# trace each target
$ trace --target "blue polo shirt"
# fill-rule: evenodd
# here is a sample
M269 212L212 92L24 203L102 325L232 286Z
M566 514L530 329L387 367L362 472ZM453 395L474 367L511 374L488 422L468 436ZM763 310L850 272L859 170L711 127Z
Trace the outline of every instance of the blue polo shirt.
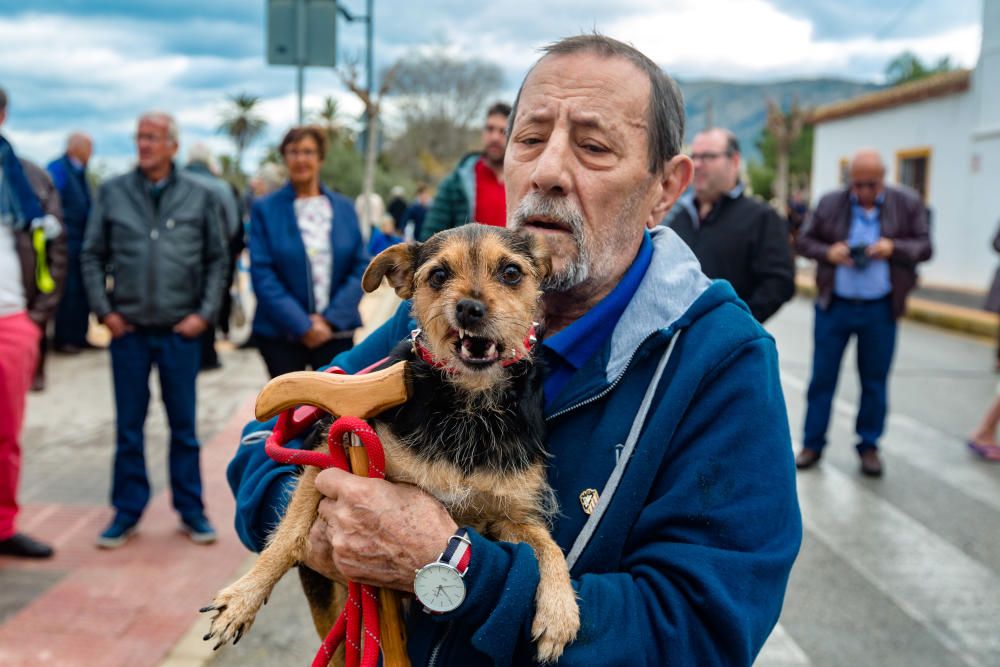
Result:
M881 299L892 292L888 260L882 259L869 259L864 268L853 266L837 266L835 274L834 295L844 298L871 300ZM849 247L869 246L878 241L881 236L881 213L885 197L884 192L879 194L872 209L867 211L859 204L855 194L850 194L851 208L851 222L846 242Z
M548 374L544 384L545 404L546 411L572 377L604 344L610 336L641 282L651 262L653 249L650 233L646 230L635 260L614 289L581 317L559 332L544 340L542 344L546 350L545 358L548 365Z

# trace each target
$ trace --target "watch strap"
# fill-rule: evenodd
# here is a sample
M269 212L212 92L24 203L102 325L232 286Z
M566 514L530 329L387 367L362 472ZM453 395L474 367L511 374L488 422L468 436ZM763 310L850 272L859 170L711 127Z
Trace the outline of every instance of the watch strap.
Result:
M464 575L468 568L471 558L471 543L468 537L468 529L463 527L457 530L449 539L448 545L439 558L439 562L448 564L455 568L460 574Z

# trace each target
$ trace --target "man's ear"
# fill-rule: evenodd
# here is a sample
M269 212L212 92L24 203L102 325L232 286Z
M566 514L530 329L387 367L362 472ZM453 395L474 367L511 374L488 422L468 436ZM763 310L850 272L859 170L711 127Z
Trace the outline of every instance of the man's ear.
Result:
M647 228L652 229L661 223L666 214L677 200L685 191L692 180L694 167L690 158L685 155L677 155L665 164L658 185L657 197L649 217L646 221Z
M549 249L547 243L536 235L529 232L519 231L516 233L523 238L527 244L531 253L534 269L539 282L543 281L546 278L552 273L552 263L551 254Z
M364 290L369 293L374 292L381 284L383 278L387 278L389 283L401 299L409 299L413 293L413 281L414 263L417 251L421 244L416 242L405 244L397 244L390 247L380 253L371 261L362 278L362 285Z

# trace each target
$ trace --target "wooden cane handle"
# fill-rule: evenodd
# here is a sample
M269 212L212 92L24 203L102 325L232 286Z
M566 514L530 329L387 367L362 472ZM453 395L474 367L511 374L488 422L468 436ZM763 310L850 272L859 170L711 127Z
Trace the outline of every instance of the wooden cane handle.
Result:
M378 588L380 629L383 659L385 667L410 667L406 646L405 626L402 621L402 598L398 592L392 589ZM368 457L364 446L347 446L347 451L353 473L363 477L368 477ZM351 445L357 442L356 436L350 434Z
M301 405L311 405L337 416L348 416L366 419L406 402L408 396L405 378L406 362L400 362L380 371L359 375L343 375L310 371L298 371L278 376L268 382L257 397L255 414L258 421L264 421L288 409Z

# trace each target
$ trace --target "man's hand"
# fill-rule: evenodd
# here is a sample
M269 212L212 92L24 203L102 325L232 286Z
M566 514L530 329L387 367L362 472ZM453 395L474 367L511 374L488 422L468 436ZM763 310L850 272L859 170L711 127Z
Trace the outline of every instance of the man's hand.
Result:
M317 523L325 522L325 541L331 548L321 547L318 551L313 533L324 528L314 524L310 539L313 550L306 565L334 579L336 574L357 582L412 592L415 571L438 557L458 526L441 504L430 495L413 486L359 477L338 469L329 469L320 472L315 481L316 488L326 497L319 505Z
M201 335L207 328L208 324L206 320L197 314L189 314L173 327L173 331L186 338L195 338Z
M876 242L868 246L866 250L867 256L874 259L889 259L894 251L894 244L892 240L888 238L882 237Z
M853 262L850 256L850 247L844 242L836 242L829 247L826 258L828 262L837 265L852 266Z
M310 318L312 325L310 329L301 339L302 343L309 349L314 349L324 344L333 338L333 330L329 324L321 315L311 313Z
M109 330L113 339L117 339L134 330L134 327L130 324L119 314L115 312L110 312L103 318L102 322Z

